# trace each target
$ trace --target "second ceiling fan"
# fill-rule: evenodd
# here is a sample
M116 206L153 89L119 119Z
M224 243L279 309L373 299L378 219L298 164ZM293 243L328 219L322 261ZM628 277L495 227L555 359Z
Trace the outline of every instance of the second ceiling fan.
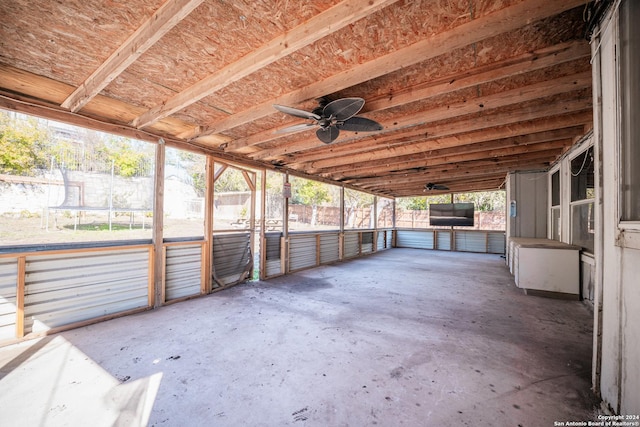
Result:
M357 116L356 115L362 108L365 102L363 98L344 98L329 102L321 102L319 107L316 108L311 112L276 104L273 105L277 110L290 115L311 120L311 122L290 126L277 131L277 133L291 132L305 130L311 127L320 126L316 133L318 139L325 143L331 143L337 139L341 130L357 132L369 132L382 130L383 128L379 123L373 120Z

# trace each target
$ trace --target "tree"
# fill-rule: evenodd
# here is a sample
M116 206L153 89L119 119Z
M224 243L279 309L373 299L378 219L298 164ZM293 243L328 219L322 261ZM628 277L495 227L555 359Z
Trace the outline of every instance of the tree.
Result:
M47 145L49 138L48 132L45 127L41 126L35 118L31 118L26 120L12 118L9 114L0 113L0 173L15 175L26 175L31 176L35 175L38 169L46 169L48 166L48 156Z
M179 166L185 169L192 181L193 188L198 197L204 197L206 184L206 156L182 150L176 150L179 164Z
M498 191L472 192L473 193L456 193L454 198L456 202L467 202L474 203L475 209L482 212L499 211L505 209L506 197L505 191L500 190Z
M308 205L312 207L312 212L311 225L315 226L317 222L317 207L323 203L331 201L331 198L326 184L316 181L299 178L292 179L292 192L293 194L292 203Z
M241 171L232 167L228 167L218 178L215 182L214 189L215 192L240 192L249 191L249 187ZM219 170L217 166L215 170Z
M353 228L355 225L354 223L357 216L357 212L363 208L372 208L373 206L374 196L370 194L350 189L345 189L344 196L344 201L346 217L346 224ZM373 227L372 221L374 216L370 214L370 227Z
M154 158L153 154L154 146L151 144L140 142L121 137L113 137L98 149L102 156L113 162L115 173L124 177L131 177L139 175L145 171L148 165L153 164Z

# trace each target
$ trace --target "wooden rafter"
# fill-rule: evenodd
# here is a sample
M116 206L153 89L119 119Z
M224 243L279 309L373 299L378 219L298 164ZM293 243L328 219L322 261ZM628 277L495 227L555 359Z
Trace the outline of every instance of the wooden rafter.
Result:
M571 146L573 140L569 139L563 139L555 141L523 145L524 146L511 146L490 150L475 152L467 152L450 155L442 155L438 154L432 155L425 153L412 159L390 164L386 167L390 169L396 168L409 169L419 167L428 167L475 160L492 159L510 156L519 156L533 152L546 151L560 151L564 148ZM331 174L347 173L360 165L355 165L351 168L342 168L338 170L330 168L326 170L317 170L312 173L317 174ZM363 168L358 168L360 172L364 172Z
M145 127L186 107L238 80L300 49L305 46L379 10L398 0L358 0L356 1L344 1L321 13L304 23L287 32L276 37L257 49L179 93L136 118L132 123L136 127L140 128Z
M535 100L542 97L550 97L558 94L575 91L589 87L591 80L590 72L585 72L578 75L561 77L552 81L546 81L480 98L475 99L470 102L465 101L401 117L396 117L392 123L380 123L386 128L379 133L388 133L417 126L423 126L427 124L481 112L485 113L493 109ZM313 136L304 140L281 145L271 149L260 151L254 155L250 154L252 158L262 160L276 158L281 155L294 153L318 147L323 144Z
M431 37L332 76L286 94L262 103L248 110L235 114L228 118L210 125L195 137L221 132L274 113L273 104L293 105L306 100L323 96L346 88L451 51L518 28L536 21L562 12L585 3L585 0L568 0L560 2L550 2L546 0L527 0L460 25L450 30L439 33Z
M360 185L366 186L377 183L384 183L390 185L397 181L403 184L410 182L416 178L421 179L425 177L442 176L449 176L453 177L462 176L472 173L481 174L487 174L487 165L491 165L492 169L505 170L522 167L526 165L547 163L554 160L554 153L536 152L536 154L529 154L524 158L520 156L509 156L497 159L486 159L438 165L428 167L424 166L403 170L383 171L367 176L354 176L341 178L339 182L348 183L356 182Z
M565 43L535 52L522 55L516 58L497 62L462 74L451 75L434 82L425 83L419 86L406 88L390 97L382 97L367 100L366 106L368 114L359 114L366 117L375 111L396 107L432 97L483 84L493 81L550 66L586 57L591 53L584 43L575 42ZM225 151L237 151L247 147L283 137L275 131L291 126L295 121L283 124L275 129L270 129L248 137L238 139L225 144Z
M441 130L438 134L423 132L412 132L405 136L391 140L387 143L378 144L377 141L366 140L368 147L359 147L362 142L358 141L357 148L352 148L354 144L346 144L335 148L321 156L315 151L308 155L304 152L290 157L288 161L291 166L299 168L310 167L311 162L334 158L350 157L353 162L357 162L361 154L372 154L380 151L380 156L373 157L378 159L382 158L387 154L393 152L393 156L407 155L424 151L462 146L507 138L515 138L533 133L550 132L566 128L576 129L574 135L579 133L579 128L591 118L590 113L585 112L574 115L565 115L549 119L545 117L540 120L521 122L515 125L507 126L514 123L505 123L486 129L479 129L467 127L467 123L455 122L456 130L447 131ZM473 126L476 121L467 119L468 126Z
M141 26L104 62L62 103L62 107L74 112L78 111L154 44L202 3L203 0L168 0Z
M428 164L423 161L413 166L413 168L421 170L437 167L446 170L452 170L457 168L480 167L494 167L498 162L507 161L518 160L522 166L526 165L528 161L542 157L557 156L563 149L556 149L556 150L537 152L536 151L524 154L514 154L500 158L495 158L491 159L485 158L481 158L473 160L469 159L465 162L458 161L450 163L439 161L435 161ZM352 182L357 178L358 182L368 176L368 170L357 170L331 174L332 178L339 181ZM399 169L392 169L397 170L402 174L407 174L411 172L411 168ZM379 171L372 173L381 173Z
M507 155L510 149L523 148L533 144L538 144L561 140L569 140L580 131L574 127L536 133L527 133L526 135L457 145L445 148L420 150L408 155L395 156L390 153L387 157L381 155L372 160L364 160L354 159L350 162L344 160L338 163L338 159L335 159L336 164L321 164L315 169L303 165L300 169L309 171L311 173L320 173L327 169L335 172L364 168L373 168L377 166L386 169L409 162L416 162L423 158L433 159L442 157L449 158L459 156L460 160L466 155L472 153L479 153L488 157L494 157L490 154L496 149Z

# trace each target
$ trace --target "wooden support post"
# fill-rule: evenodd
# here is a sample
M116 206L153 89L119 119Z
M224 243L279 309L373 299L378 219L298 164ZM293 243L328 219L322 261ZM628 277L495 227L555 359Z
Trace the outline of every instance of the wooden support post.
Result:
M344 240L345 218L345 200L344 202L345 194L345 189L343 185L340 189L340 220L339 243L339 259L341 262L344 258Z
M283 275L289 272L289 203L289 198L290 194L285 194L283 198L283 239L281 245L281 271ZM283 189L288 188L290 189L289 182L289 175L287 171L283 176Z
M266 187L267 173L266 169L262 169L261 190L260 215L260 242L259 251L260 255L259 276L260 281L266 279L266 239L265 235L266 229Z
M203 279L201 287L201 293L204 294L210 293L212 289L212 260L214 211L214 200L215 164L213 158L207 155L206 163L205 198L204 227L204 239L202 261L202 273Z
M156 146L155 179L155 192L153 218L153 225L152 242L154 246L154 258L155 264L153 272L154 294L153 308L163 305L163 281L162 277L163 271L163 222L164 184L165 158L165 143L163 139L160 139Z
M26 258L23 256L17 259L18 265L16 296L16 319L15 323L16 327L16 338L23 338L25 333L24 328L24 323L25 317L24 312L24 308L26 265Z
M320 234L316 234L316 266L319 266L321 262L321 238Z
M256 217L256 173L252 173L244 170L241 170L242 173L249 188L251 192L250 201L249 230L250 234L250 245L252 257L255 252L255 239ZM253 277L255 267L253 261L251 262L252 267L249 273L250 281Z

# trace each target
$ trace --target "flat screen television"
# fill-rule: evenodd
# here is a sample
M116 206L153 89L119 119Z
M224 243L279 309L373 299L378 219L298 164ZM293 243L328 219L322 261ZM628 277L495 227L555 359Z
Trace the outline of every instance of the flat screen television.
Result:
M431 226L474 226L474 203L448 203L446 204L429 204L429 220Z

